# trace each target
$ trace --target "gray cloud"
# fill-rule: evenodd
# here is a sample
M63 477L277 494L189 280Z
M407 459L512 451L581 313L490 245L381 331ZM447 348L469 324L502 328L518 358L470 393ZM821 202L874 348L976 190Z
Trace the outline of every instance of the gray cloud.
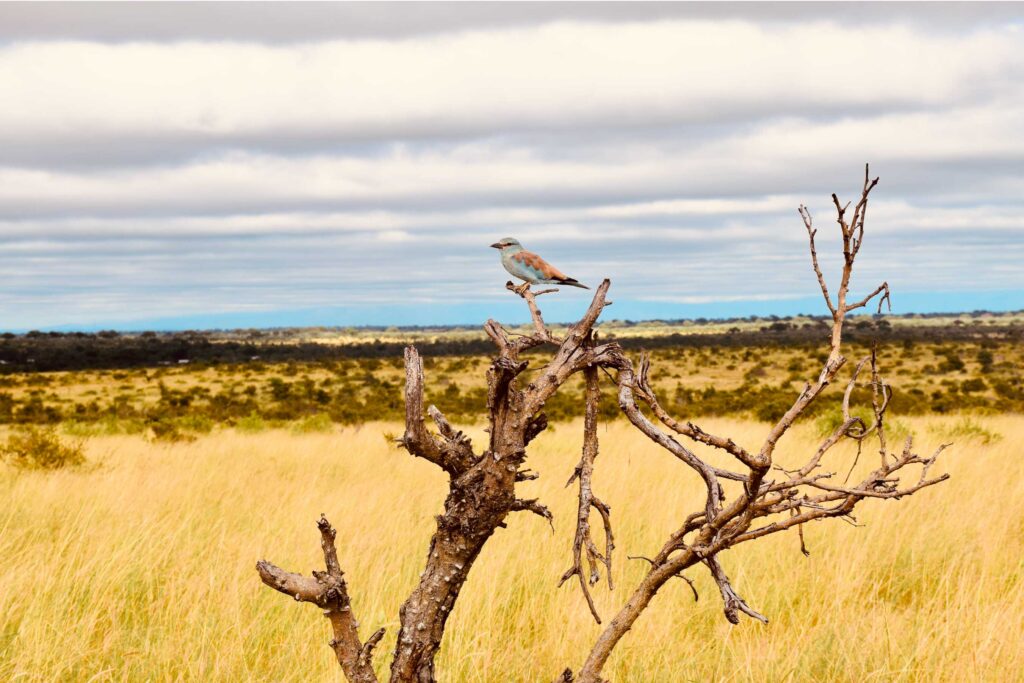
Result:
M847 24L912 23L932 28L959 31L969 26L984 26L1022 20L1022 10L1015 3L955 2L927 3L903 2L876 3L730 2L663 3L657 2L557 2L534 3L500 2L406 2L386 3L364 2L330 3L304 2L276 3L249 2L229 3L194 3L160 2L129 4L106 2L57 2L51 3L12 2L0 4L0 40L78 40L112 42L205 40L296 43L338 39L394 38L565 21L620 22L671 19L706 20L744 20L764 22L803 22L813 20L831 20Z
M620 25L560 23L393 41L335 41L288 47L254 44L192 42L179 44L66 42L16 43L0 50L0 89L9 94L0 113L0 149L8 165L39 168L88 167L177 163L242 150L276 154L373 154L373 146L399 141L414 145L442 145L495 136L606 138L687 140L709 132L757 127L782 117L821 122L902 112L932 112L968 106L1012 91L1024 70L1019 31L1007 24L943 36L897 25L847 26L834 22L780 25L670 21Z
M0 276L5 284L0 311L9 328L239 312L347 306L408 322L408 302L421 301L427 316L468 304L501 305L505 276L487 243L511 233L586 283L612 275L621 316L653 306L815 297L797 205L807 202L819 223L823 242L834 247L829 194L854 195L865 160L881 175L857 286L866 290L886 278L899 292L1024 291L1024 48L1018 6L820 4L312 5L0 5L0 91ZM553 310L570 310L575 292L564 295Z

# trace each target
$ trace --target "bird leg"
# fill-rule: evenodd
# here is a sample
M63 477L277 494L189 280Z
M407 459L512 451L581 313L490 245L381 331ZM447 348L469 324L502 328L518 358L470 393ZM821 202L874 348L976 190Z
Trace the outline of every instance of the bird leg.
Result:
M555 293L559 291L557 288L546 289L537 291L531 291L530 288L532 283L526 282L517 286L511 281L506 282L506 289L515 293L522 298L526 299L530 298L526 295L529 293L535 297L550 293Z
M530 282L525 282L519 286L515 286L510 280L506 286L517 294L521 297L525 298L526 291L530 289Z

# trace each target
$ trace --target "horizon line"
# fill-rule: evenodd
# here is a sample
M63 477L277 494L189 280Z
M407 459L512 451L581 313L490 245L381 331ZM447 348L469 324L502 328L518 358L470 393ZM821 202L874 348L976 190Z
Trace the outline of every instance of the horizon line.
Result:
M63 333L113 331L121 333L296 329L320 328L333 329L390 329L470 328L480 326L490 317L501 317L509 326L530 323L529 311L517 300L486 304L440 304L375 306L364 305L191 314L122 321L77 322L51 325L20 326L2 329L0 333L58 332ZM819 295L787 299L751 300L688 304L627 300L615 301L606 322L641 323L650 322L683 323L688 321L723 322L745 320L829 317ZM941 317L984 313L1003 315L1024 312L1024 290L983 292L951 292L905 293L896 297L898 307L880 314L897 318L913 316ZM551 325L565 325L577 320L588 302L564 299L547 301L544 307ZM850 313L851 317L880 315L870 307Z

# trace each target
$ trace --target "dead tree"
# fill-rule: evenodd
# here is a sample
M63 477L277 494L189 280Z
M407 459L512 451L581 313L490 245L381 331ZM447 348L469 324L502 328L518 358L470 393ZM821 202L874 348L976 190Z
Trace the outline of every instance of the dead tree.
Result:
M515 337L492 319L483 327L498 351L487 373L488 445L478 452L465 434L453 427L435 406L424 407L423 366L419 355L413 346L406 349L406 425L400 444L413 455L434 463L448 475L449 492L432 538L420 580L400 609L400 628L391 666L391 682L416 681L422 683L434 680L434 662L448 616L471 569L485 543L512 512L527 511L551 520L549 509L536 500L517 498L516 483L537 476L523 468L527 445L547 427L543 404L575 373L611 363L621 354L615 344L593 344L592 329L605 306L610 281L603 280L583 317L566 331L564 337L556 337L546 328L535 298L550 291L534 292L507 286L525 299L531 311L534 334ZM333 542L334 534L326 520L320 520L327 570L310 578L286 572L263 560L257 566L264 583L301 601L312 602L323 608L335 631L331 645L348 679L361 682L375 680L369 657L380 635L375 634L364 645L358 637L346 586L337 563ZM546 344L556 347L553 355L525 387L517 380L529 363L520 357L524 351ZM434 421L436 434L427 428L425 413Z
M945 446L925 458L914 454L909 436L898 453L888 452L883 421L892 388L882 380L874 353L858 362L847 382L842 405L843 421L797 469L787 470L773 463L776 446L793 424L837 377L847 359L840 353L845 317L880 295L878 307L890 297L886 282L858 301L849 301L849 291L855 260L862 245L869 196L879 179L871 179L865 166L864 185L852 213L832 194L842 238L843 266L834 301L818 261L812 217L805 207L798 208L808 234L812 265L832 320L829 353L816 380L807 383L783 416L771 427L758 450L748 449L728 438L711 434L690 421L677 420L661 407L649 380L649 359L642 358L637 372L625 358L617 357L619 406L640 431L695 471L707 489L702 507L686 517L649 563L649 571L596 641L575 680L584 683L596 683L611 652L664 584L697 564L706 566L720 591L727 620L736 625L741 613L767 624L767 618L748 605L734 589L722 564L722 553L736 545L790 529L797 529L804 553L802 525L810 521L831 517L851 519L855 506L866 498L898 499L945 480L949 475L928 478L929 470ZM874 434L879 442L879 466L853 486L834 482L835 473L824 469L827 454L841 441L851 439L859 443ZM850 413L851 394L867 364L870 368L873 421L870 425ZM689 448L676 436L720 450L736 462L736 470L716 468ZM908 467L920 466L916 478L904 483L901 479ZM637 401L647 406L661 428L640 409ZM562 679L574 680L568 670Z
M721 562L721 554L738 544L790 529L800 530L805 522L830 517L852 519L853 508L865 498L901 498L947 478L927 476L942 448L926 459L914 454L909 438L899 453L889 453L883 424L892 389L881 377L874 354L858 362L847 384L842 405L843 422L796 470L784 470L772 462L776 444L819 395L835 381L846 360L840 353L845 317L880 295L879 306L890 296L885 282L860 301L847 300L854 262L862 244L868 197L878 180L869 180L866 168L862 193L851 215L833 194L842 236L844 264L834 302L818 262L812 218L803 206L799 210L809 235L812 265L832 318L830 352L816 380L808 383L785 414L771 429L756 451L670 416L659 403L649 378L650 360L644 355L636 368L616 343L599 344L593 327L608 302L609 279L602 281L583 317L558 337L547 328L535 298L554 290L533 291L507 284L529 306L533 330L527 335L513 335L492 319L483 328L498 350L487 373L488 445L480 451L433 406L424 407L423 362L413 346L406 349L405 432L398 442L413 455L435 464L447 474L449 489L419 581L400 609L400 628L391 664L390 682L434 682L434 663L447 620L481 548L512 512L527 511L551 520L551 514L540 501L516 497L516 483L538 476L524 467L529 443L548 426L543 405L575 373L584 373L586 388L583 453L569 482L578 481L578 502L572 562L560 583L577 578L595 620L601 623L589 590L603 572L611 586L613 539L610 510L593 492L591 482L597 451L598 369L615 374L620 409L637 429L679 459L702 479L707 493L700 508L688 516L648 562L650 570L598 638L575 678L568 668L559 680L597 683L609 655L665 583L697 564L706 566L721 591L726 619L738 624L740 613L767 622L735 592ZM377 681L371 657L384 629L362 641L334 544L335 531L323 517L319 522L326 570L309 577L287 572L264 560L256 564L262 580L271 588L322 608L334 631L330 644L348 680L359 683ZM879 441L879 466L856 484L837 483L824 467L829 451L844 439L862 442L872 435ZM849 401L858 382L871 388L873 421L870 425L851 414ZM732 469L715 466L692 451L677 436L718 449L737 462ZM547 344L555 350L528 382L519 378L529 365L522 353ZM595 542L590 524L592 510L597 512L604 530L604 550ZM900 476L911 465L920 465L919 478L902 484ZM425 414L434 422L436 433L427 427ZM867 367L871 377L861 381Z

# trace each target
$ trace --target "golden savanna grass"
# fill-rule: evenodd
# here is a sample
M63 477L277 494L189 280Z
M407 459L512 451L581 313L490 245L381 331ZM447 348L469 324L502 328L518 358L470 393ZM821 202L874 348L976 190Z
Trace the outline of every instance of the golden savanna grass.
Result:
M0 681L339 681L342 677L327 645L329 625L316 609L264 588L253 567L261 557L298 572L322 567L315 519L324 511L339 530L338 546L364 636L381 625L389 629L376 661L384 672L396 630L398 607L417 579L446 486L439 470L390 446L383 435L399 425L373 424L318 434L216 432L193 443L151 444L136 436L94 437L86 443L91 465L76 471L28 472L0 469ZM1024 681L1024 417L973 418L981 428L1002 436L991 440L962 429L943 464L953 479L902 501L866 501L858 510L859 528L835 519L810 525L805 532L812 556L803 558L792 532L748 544L722 556L739 592L772 620L767 626L747 620L733 627L722 618L720 597L703 569L690 570L701 597L696 604L684 581L668 585L620 646L605 673L615 681ZM566 666L578 667L598 632L576 586L555 586L569 562L575 494L562 486L579 456L581 425L560 424L534 442L529 463L543 478L522 484L522 496L540 497L555 513L555 533L539 517L517 512L493 538L474 567L448 627L439 661L439 677L447 681L550 681ZM610 618L645 568L625 555L653 554L668 533L701 504L699 482L683 466L620 420L602 427L595 489L612 507L616 530L615 591L595 590L602 615ZM902 419L926 452L946 438L943 425L957 424L956 417ZM757 444L766 427L751 421L711 420L705 426L749 445ZM806 455L817 435L811 424L788 436L778 457L790 465ZM836 453L828 468L841 471L854 456L851 448ZM866 449L860 468L872 466L877 455Z

